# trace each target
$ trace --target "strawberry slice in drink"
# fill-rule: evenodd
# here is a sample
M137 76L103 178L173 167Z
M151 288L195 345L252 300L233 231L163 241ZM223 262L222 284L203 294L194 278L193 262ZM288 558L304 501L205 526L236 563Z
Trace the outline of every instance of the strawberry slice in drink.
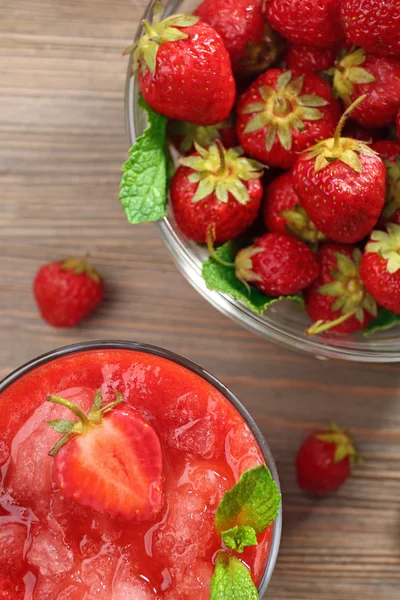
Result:
M160 443L156 433L134 408L123 406L124 401L121 395L117 393L117 400L104 405L101 394L97 392L92 407L87 414L67 399L51 396L48 401L67 407L78 417L78 421L69 421L63 420L49 421L49 425L63 435L49 454L55 457L55 482L62 491L65 497L74 499L81 504L123 519L141 521L150 519L162 509L162 456Z

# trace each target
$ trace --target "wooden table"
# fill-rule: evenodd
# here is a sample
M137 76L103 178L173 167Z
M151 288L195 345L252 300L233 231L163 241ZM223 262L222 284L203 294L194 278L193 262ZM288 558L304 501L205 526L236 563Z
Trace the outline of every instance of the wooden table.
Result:
M163 346L191 358L213 372L243 400L263 430L277 461L284 493L284 528L280 557L267 596L273 600L394 600L400 598L400 418L399 367L321 362L269 344L236 325L208 305L178 273L154 226L129 227L117 200L120 166L126 156L127 144L123 113L123 96L126 62L119 53L131 40L146 0L81 0L1 0L0 15L0 376L40 353L76 341L106 338L126 338ZM107 281L106 301L96 315L80 328L64 331L51 329L39 319L30 288L34 274L42 262L88 251ZM298 445L307 433L331 420L352 428L366 462L339 493L324 499L311 499L300 492L295 482L294 459Z

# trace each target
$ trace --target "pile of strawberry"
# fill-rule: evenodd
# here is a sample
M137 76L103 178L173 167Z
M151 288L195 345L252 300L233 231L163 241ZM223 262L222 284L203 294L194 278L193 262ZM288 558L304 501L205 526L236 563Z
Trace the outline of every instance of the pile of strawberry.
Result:
M264 0L203 0L193 15L172 15L164 20L162 4L155 4L152 24L144 22L145 34L130 48L141 94L141 104L149 114L149 130L138 139L124 168L120 198L131 223L163 217L167 185L177 226L189 239L209 247L211 256L202 269L208 288L230 293L259 313L280 297L302 297L313 324L307 333L321 333L327 330L341 333L388 328L400 320L400 106L400 4L394 0ZM164 142L177 151L179 164L169 180Z

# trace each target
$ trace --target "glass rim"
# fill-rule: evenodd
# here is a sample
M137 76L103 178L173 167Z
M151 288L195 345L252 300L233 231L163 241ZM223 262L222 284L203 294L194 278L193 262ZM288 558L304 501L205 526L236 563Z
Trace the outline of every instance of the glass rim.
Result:
M192 361L173 352L156 346L142 343L120 340L98 340L100 341L79 342L52 350L37 357L27 362L13 371L0 381L0 394L19 379L41 366L65 356L83 352L99 350L123 350L146 353L168 360L181 366L192 372L206 381L221 393L234 407L239 413L249 427L263 455L266 464L280 491L279 478L274 458L264 436L250 413L235 395L218 379L210 373ZM273 573L279 551L282 528L282 503L278 515L274 523L270 550L267 564L258 589L260 598L262 598L267 588Z

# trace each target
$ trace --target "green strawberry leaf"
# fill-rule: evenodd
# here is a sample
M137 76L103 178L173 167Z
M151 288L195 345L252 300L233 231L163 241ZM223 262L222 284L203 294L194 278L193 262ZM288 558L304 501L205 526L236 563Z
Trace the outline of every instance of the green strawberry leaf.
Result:
M381 309L379 313L377 318L372 321L364 330L364 335L369 335L378 331L383 331L388 330L400 324L400 316L387 309Z
M217 556L215 569L211 582L211 593L210 600L258 600L259 597L257 589L251 577L251 573L244 563L234 556L231 556L224 552L220 552Z
M212 291L218 291L246 304L252 311L260 315L264 313L268 306L285 298L289 298L298 301L303 302L303 298L298 295L274 298L266 295L253 286L250 293L244 284L236 278L235 268L222 265L211 257L203 263L202 274L208 289ZM234 263L234 254L232 242L228 242L215 250L216 255L225 262Z
M253 527L247 526L236 526L226 531L222 532L221 536L223 541L226 546L240 553L244 552L244 547L249 546L254 546L258 544L256 533Z
M67 420L60 419L58 420L51 420L47 421L48 424L52 429L61 434L64 434L70 432L75 424L75 422Z
M265 465L260 465L243 473L238 483L234 485L232 489L225 493L217 509L215 517L215 525L217 532L221 533L238 526L245 526L252 527L256 533L261 533L275 520L278 514L281 502L281 496L269 470Z
M147 112L149 125L143 135L139 137L129 151L130 157L125 163L122 168L123 173L120 188L119 198L129 222L134 224L159 220L166 216L167 192L167 168L166 135L167 118L156 113L148 106L141 96L138 104Z

